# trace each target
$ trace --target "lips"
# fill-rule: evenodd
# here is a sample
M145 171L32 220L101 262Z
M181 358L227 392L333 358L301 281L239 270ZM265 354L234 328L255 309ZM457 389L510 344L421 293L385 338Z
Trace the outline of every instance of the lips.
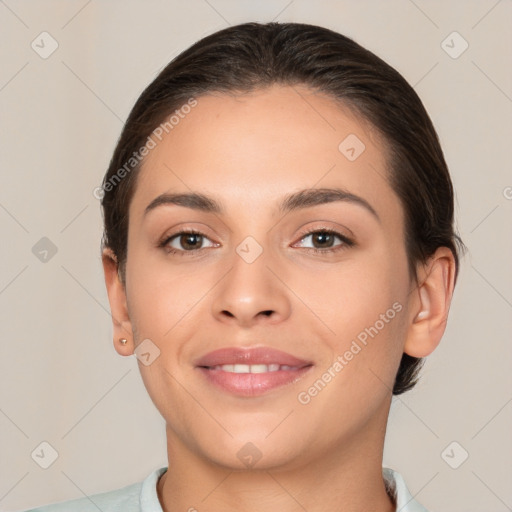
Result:
M196 361L196 367L204 376L210 382L228 393L243 396L255 396L263 394L282 386L296 382L312 367L312 363L278 350L265 347L252 348L254 349L227 348L208 353Z

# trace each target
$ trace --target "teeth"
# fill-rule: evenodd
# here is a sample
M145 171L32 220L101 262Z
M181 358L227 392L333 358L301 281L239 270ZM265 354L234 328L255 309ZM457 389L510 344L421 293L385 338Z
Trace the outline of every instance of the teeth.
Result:
M267 365L263 364L258 364L256 365L251 365L250 368L250 373L265 373L269 371L269 367Z
M274 363L268 365L262 364L246 365L248 364L222 365L216 365L213 369L217 370L221 370L225 372L244 374L250 373L254 374L271 372L275 372L281 370L295 370L295 367L290 366L286 365L281 365Z

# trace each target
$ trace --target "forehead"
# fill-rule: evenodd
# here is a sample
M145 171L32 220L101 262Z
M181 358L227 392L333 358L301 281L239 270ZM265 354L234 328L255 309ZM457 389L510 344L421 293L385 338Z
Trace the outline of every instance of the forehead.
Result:
M131 208L132 214L141 214L148 203L160 194L171 191L188 192L192 190L216 197L224 205L257 211L293 191L309 188L341 187L363 197L377 209L401 216L398 198L388 184L385 151L376 130L352 111L323 94L317 93L303 86L274 86L246 94L232 95L216 93L198 97L196 106L173 118L173 125L169 124L143 162Z

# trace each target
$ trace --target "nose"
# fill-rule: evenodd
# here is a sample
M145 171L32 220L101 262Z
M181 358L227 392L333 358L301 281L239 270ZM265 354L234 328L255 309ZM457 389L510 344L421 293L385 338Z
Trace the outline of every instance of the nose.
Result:
M215 296L212 302L213 315L219 321L245 328L260 324L275 324L285 321L290 315L291 311L290 290L282 280L278 278L279 272L271 267L264 250L262 255L250 264L237 254L234 255L231 269L214 289Z

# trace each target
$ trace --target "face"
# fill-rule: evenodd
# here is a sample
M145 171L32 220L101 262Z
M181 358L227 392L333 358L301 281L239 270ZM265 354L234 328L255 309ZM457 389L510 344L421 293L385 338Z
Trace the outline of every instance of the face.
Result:
M145 386L167 424L169 443L177 453L185 451L227 467L244 467L251 455L261 468L291 467L308 463L323 454L359 448L383 436L394 379L405 344L411 286L404 243L404 219L400 201L388 183L384 148L372 128L344 107L306 88L276 86L241 96L211 95L197 98L197 105L150 151L141 170L130 207L126 277L126 303L135 343L146 356L139 364Z

